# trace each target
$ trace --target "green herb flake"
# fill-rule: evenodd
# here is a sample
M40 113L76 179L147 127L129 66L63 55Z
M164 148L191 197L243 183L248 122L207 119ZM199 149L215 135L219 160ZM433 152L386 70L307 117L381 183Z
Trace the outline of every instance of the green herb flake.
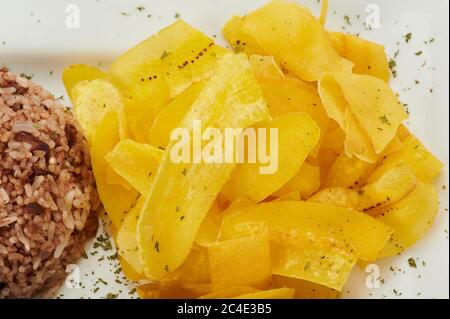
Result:
M171 53L166 51L167 50L164 50L160 58L162 60L163 60Z
M107 255L107 259L111 261L114 260L116 260L118 258L118 254L117 252L112 255L108 256Z
M97 282L99 282L107 286L108 284L106 281L101 278L98 278Z
M417 268L417 265L414 258L413 259L412 257L408 259L408 265L413 268Z
M406 33L408 34L404 35L405 42L407 43L411 40L412 36L412 33Z
M390 59L388 63L388 66L394 78L397 76L397 72L395 68L396 68L397 65L395 60L394 59Z
M24 73L22 73L21 72L20 77L26 78L27 80L31 80L33 78L34 74L28 75Z
M416 57L417 56L420 56L423 52L422 51L419 51L415 52Z
M112 249L112 244L110 239L105 235L100 235L96 237L96 242L94 242L93 247L95 248L99 248L99 247L106 251Z
M175 13L174 17L177 19L181 17L182 16L178 13Z
M396 67L396 61L392 59L390 60L389 61L388 65L391 70Z
M105 299L117 299L118 295L119 294L108 293L105 297Z

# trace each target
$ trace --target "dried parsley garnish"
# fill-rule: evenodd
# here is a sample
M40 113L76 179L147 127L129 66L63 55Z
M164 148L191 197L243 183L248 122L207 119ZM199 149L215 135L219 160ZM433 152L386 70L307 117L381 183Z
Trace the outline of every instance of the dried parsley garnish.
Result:
M408 259L408 265L413 268L417 268L417 265L414 259L414 257L413 259L412 257Z
M384 124L391 125L391 124L385 115L381 116L380 115L379 120Z
M24 73L22 73L21 72L20 77L26 78L27 80L31 80L33 78L34 74L28 75Z

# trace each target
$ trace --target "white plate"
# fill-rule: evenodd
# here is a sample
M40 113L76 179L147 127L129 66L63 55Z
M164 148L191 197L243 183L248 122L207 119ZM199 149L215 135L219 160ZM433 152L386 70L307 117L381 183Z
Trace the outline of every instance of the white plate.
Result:
M449 139L449 98L448 91L449 21L447 0L414 1L410 0L331 0L327 26L331 31L344 29L385 45L390 58L399 50L397 65L398 75L390 84L399 93L401 101L407 104L411 114L408 124L411 129L445 164L445 169L436 183L439 190L441 203L436 221L428 235L401 256L380 262L380 276L385 282L378 288L368 289L365 283L368 274L356 267L342 295L351 298L449 298L449 289L448 190L443 189L444 184L448 188ZM39 0L0 1L0 66L3 62L16 73L33 74L33 80L51 91L57 96L66 95L60 77L62 69L70 64L85 63L105 67L122 52L174 21L177 13L185 20L211 36L217 34L219 43L225 44L220 35L221 26L234 14L243 14L264 4L266 0L127 0ZM135 295L129 291L133 286L114 273L118 266L116 261L106 258L114 254L114 250L104 251L90 247L86 250L89 258L81 261L72 278L79 273L81 288L68 287L70 283L61 289L60 296L64 298L105 298L110 293L124 299ZM380 15L380 28L366 28L364 23L369 14L373 14L373 2ZM68 28L65 20L79 9L80 28ZM305 4L317 14L319 10L318 0L300 0ZM417 268L410 268L407 261L411 256L417 260ZM403 36L408 33L412 34L411 41L406 43ZM96 250L100 251L96 256L89 255ZM424 44L432 38L436 40L430 44ZM348 15L350 24L343 17ZM421 56L414 54L422 50ZM64 104L69 104L67 97Z

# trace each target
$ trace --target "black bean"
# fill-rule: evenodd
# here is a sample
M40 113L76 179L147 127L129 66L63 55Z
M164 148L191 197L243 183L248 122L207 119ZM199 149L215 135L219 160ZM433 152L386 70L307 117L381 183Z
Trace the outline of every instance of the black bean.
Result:
M38 214L42 214L44 211L44 210L39 204L35 203L32 203L25 205L24 209L26 213L32 214L34 215Z

